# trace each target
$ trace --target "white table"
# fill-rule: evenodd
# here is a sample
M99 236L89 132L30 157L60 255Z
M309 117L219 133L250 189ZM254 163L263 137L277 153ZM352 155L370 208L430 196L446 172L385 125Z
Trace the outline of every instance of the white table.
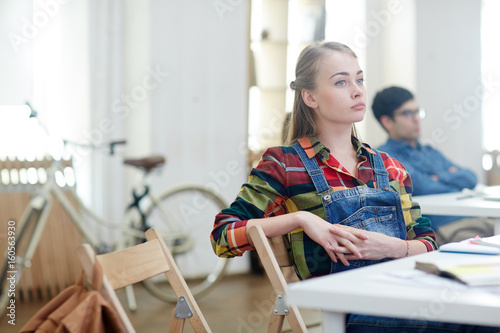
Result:
M328 333L335 332L344 332L345 326L344 313L350 313L407 318L477 325L500 326L500 293L487 293L478 289L468 288L464 290L457 290L446 286L438 287L431 287L423 285L409 285L393 283L378 280L374 278L384 273L413 268L416 260L441 256L446 259L446 256L477 256L468 254L445 253L436 251L419 255L344 272L290 284L286 292L288 303L302 307L323 310L324 314L323 331Z
M485 200L484 198L461 192L452 193L418 196L414 196L413 199L415 201L420 205L422 214L437 215L475 216L487 217L495 219L495 234L500 234L500 201Z

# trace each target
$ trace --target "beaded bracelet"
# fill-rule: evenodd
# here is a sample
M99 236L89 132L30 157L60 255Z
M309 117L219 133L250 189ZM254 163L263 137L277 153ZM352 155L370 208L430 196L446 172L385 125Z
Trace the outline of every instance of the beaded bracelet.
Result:
M406 257L409 257L410 252L410 248L409 243L407 240L405 240L407 247Z

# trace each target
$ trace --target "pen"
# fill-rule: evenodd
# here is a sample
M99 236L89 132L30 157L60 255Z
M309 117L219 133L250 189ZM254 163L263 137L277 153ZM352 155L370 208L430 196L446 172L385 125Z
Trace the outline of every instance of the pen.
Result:
M472 195L467 195L459 197L458 196L456 200L461 200L470 198L474 198L476 195L474 194L470 194Z

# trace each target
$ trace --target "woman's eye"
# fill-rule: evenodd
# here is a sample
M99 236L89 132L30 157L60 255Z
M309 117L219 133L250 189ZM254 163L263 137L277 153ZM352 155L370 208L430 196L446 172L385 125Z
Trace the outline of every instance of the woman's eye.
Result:
M346 85L346 81L345 80L342 80L335 83L337 84L335 85L342 86Z
M364 80L364 78L359 78L357 81L358 84L363 84Z

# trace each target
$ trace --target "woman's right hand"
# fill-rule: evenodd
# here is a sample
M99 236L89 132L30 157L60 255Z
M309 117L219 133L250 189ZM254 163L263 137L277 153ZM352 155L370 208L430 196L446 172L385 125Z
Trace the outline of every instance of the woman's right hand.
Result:
M368 238L364 230L353 228L344 228L341 235L332 232L336 227L314 214L304 211L301 217L302 222L301 225L305 233L314 241L323 247L334 262L341 261L344 265L349 266L349 261L345 258L345 254L341 252L336 252L341 246L351 251L357 258L362 259L362 255L355 245L360 240L367 240Z

